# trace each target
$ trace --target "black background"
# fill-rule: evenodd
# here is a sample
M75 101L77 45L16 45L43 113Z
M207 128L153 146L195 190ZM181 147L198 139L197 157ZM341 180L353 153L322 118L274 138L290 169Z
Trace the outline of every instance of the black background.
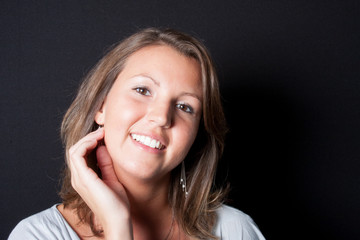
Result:
M150 26L173 27L199 37L211 51L218 68L223 99L230 130L224 157L219 169L218 179L221 184L225 176L232 183L231 204L251 215L267 239L360 239L359 217L360 189L360 80L360 5L358 1L288 1L246 0L234 1L105 1L85 0L33 1L1 1L0 14L1 113L0 118L0 187L0 238L5 239L17 222L27 216L49 207L60 200L57 196L59 172L63 164L63 152L59 136L60 122L75 93L80 80L110 45L139 29Z

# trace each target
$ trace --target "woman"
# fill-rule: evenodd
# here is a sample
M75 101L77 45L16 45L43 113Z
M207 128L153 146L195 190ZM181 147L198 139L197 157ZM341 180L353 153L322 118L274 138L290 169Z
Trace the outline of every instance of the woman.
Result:
M237 210L222 204L225 191L215 189L213 184L217 163L224 146L225 122L220 99L216 74L209 54L204 46L197 40L185 34L172 30L162 30L150 28L140 31L121 42L105 55L84 80L74 101L65 115L62 125L62 135L66 152L66 165L61 193L62 203L22 221L13 231L9 239L137 239L265 239L249 216Z

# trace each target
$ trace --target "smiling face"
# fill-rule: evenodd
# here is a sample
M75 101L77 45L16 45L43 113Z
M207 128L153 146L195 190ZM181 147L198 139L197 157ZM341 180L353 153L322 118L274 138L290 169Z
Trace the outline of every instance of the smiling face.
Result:
M128 177L134 177L145 180L156 179L167 175L184 159L195 139L202 113L202 89L200 65L196 60L183 55L171 47L164 45L155 45L142 48L129 57L122 72L119 74L105 100L102 107L95 117L95 121L100 125L104 125L105 131L105 143L113 162L117 176Z

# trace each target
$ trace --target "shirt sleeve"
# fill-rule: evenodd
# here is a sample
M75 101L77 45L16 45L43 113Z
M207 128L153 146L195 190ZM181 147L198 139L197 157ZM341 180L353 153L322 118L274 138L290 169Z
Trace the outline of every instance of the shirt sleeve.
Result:
M219 209L218 214L218 221L215 230L215 234L222 240L265 240L265 239L258 227L252 219L251 217L237 209L224 205Z
M79 240L79 238L57 211L55 206L51 208L39 213L29 217L19 222L10 234L8 240L65 240Z
M38 240L47 239L51 240L56 239L51 236L49 236L48 231L44 231L41 226L32 224L30 220L28 219L24 219L16 225L16 226L11 233L8 239L9 240L19 240L23 239L32 240Z

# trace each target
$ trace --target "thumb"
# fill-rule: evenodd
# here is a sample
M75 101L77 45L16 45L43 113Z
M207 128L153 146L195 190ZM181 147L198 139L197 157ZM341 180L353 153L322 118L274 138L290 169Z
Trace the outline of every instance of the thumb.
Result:
M107 150L106 146L99 146L97 149L96 153L98 165L101 171L103 181L118 181L118 180L115 173L112 160Z

